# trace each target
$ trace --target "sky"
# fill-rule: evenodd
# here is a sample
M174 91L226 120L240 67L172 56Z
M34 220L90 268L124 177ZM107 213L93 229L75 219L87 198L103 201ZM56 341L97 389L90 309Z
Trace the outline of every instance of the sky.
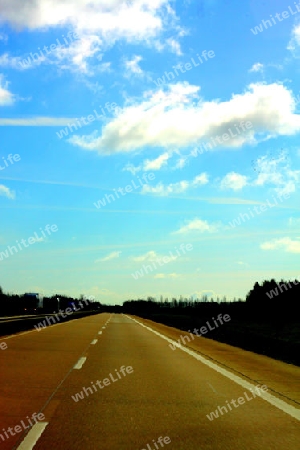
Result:
M64 294L77 297L82 294L106 304L121 304L124 300L151 297L159 298L214 296L244 299L257 280L299 278L300 236L299 194L300 174L300 2L244 0L127 0L0 0L0 285L6 293L38 292L42 295Z

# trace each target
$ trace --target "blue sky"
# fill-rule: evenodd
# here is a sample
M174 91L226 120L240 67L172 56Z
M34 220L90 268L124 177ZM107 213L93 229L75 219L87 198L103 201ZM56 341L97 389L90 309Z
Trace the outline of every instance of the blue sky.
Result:
M273 277L277 279L299 277L300 231L299 201L300 159L299 133L300 129L300 3L281 1L209 1L131 0L127 1L39 0L38 5L30 1L16 0L12 3L0 0L0 208L0 284L4 290L17 293L36 292L43 294L91 295L102 302L115 304L133 298L209 295L244 298L255 282Z

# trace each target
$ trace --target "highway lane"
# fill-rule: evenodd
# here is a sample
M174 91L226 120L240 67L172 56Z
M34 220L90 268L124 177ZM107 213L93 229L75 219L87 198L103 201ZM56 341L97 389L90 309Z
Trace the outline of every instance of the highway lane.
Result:
M24 332L5 338L1 337L0 342L5 343L8 348L0 352L0 429L5 438L4 443L0 435L0 449L11 449L24 433L19 432L7 439L2 430L20 424L22 419L27 426L26 417L30 418L33 413L40 411L49 400L57 388L83 354L87 351L92 339L96 337L99 330L109 317L109 314L101 314L50 326L41 331L32 330Z
M5 399L12 401L8 409L10 416L1 427L17 424L23 417L36 411L45 414L45 427L35 446L35 450L54 449L140 449L155 450L159 448L176 449L252 450L269 449L280 450L300 448L300 433L299 420L257 396L253 398L253 393L179 349L172 351L167 341L139 324L134 319L169 337L177 340L183 332L137 318L129 318L123 315L102 314L53 327L7 340L9 347L0 357L6 373L0 377L1 386L16 383ZM255 386L265 384L274 398L279 398L292 409L299 408L299 391L300 369L295 367L203 338L198 338L187 346L205 355L207 360L219 361L217 365ZM6 449L18 448L17 441L12 436L0 445ZM230 402L242 397L246 398L243 404L229 408ZM212 418L211 413L219 407L223 407L223 416ZM81 358L82 368L71 369ZM31 377L35 380L31 388L27 386ZM166 438L162 446L158 441L159 437ZM17 398L22 399L19 409ZM1 394L1 411L4 406ZM21 450L28 450L27 443Z

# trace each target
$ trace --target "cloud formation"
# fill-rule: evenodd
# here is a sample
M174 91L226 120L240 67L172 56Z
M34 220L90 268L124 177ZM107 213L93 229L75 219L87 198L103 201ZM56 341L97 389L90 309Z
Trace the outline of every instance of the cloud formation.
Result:
M10 199L14 199L15 197L15 193L7 187L3 185L0 184L0 196L4 196Z
M291 92L281 84L252 84L241 94L233 94L230 100L222 102L218 100L193 102L199 98L200 87L185 82L175 84L153 91L144 92L144 99L139 103L127 104L119 114L103 127L101 135L73 136L69 142L84 149L95 151L101 154L112 154L122 152L131 152L145 147L178 148L185 148L196 144L202 140L207 140L225 134L230 129L236 131L236 137L227 141L221 138L217 147L241 147L246 144L254 144L261 140L283 135L294 135L300 131L300 115L295 113L296 102ZM239 124L249 122L253 124L251 128L242 132Z
M208 183L208 177L206 173L202 173L194 178L191 182L189 181L183 180L179 182L175 183L171 183L167 185L165 185L161 182L154 186L147 184L143 185L141 193L144 194L154 194L162 196L167 196L173 194L179 194L185 192L187 189L204 185Z
M300 239L296 240L292 240L292 239L288 237L286 237L279 239L275 239L261 244L261 249L266 250L283 250L287 253L300 253Z
M14 94L11 93L8 88L9 84L7 81L5 81L3 74L0 74L0 106L6 106L14 104L15 98Z
M109 254L102 258L96 260L95 262L103 262L112 260L120 257L121 251L116 251L109 253Z
M218 225L214 224L209 224L207 221L197 218L194 219L186 222L186 224L179 228L177 231L173 232L173 234L185 234L193 232L202 233L209 232L209 233L218 231Z

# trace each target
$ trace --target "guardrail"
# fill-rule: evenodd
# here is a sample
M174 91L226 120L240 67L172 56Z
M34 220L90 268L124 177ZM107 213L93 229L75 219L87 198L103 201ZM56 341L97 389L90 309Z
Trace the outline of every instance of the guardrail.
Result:
M37 325L48 317L55 317L55 314L46 314L42 315L20 318L8 318L0 321L0 336L10 335L18 332L25 331L33 329L35 325ZM98 310L91 310L87 311L75 312L71 315L64 318L61 317L57 323L60 323L92 315L100 314L102 312ZM52 325L50 323L47 327Z

